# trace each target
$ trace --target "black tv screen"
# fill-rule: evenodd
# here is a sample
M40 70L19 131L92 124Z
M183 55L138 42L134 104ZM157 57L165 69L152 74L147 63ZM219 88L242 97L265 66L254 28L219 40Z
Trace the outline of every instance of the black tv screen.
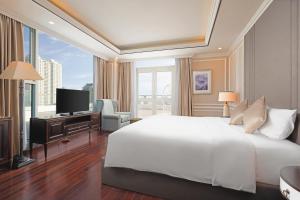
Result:
M73 114L73 112L86 111L90 110L89 109L89 91L78 90L62 89L57 89L56 92L56 113L68 113Z

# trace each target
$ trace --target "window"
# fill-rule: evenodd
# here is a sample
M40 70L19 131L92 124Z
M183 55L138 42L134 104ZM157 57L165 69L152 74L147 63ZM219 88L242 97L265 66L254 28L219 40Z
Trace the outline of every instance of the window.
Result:
M23 27L24 33L23 35L24 39L24 54L25 62L31 63L31 56L32 58L31 53L31 46L32 48L31 39L31 35L32 31L30 27L26 26Z
M37 69L40 74L43 78L43 80L37 82L37 94L38 92L37 105L38 115L40 117L53 115L56 111L56 88L61 88L85 90L90 91L90 107L92 107L94 97L93 96L93 55L83 51L82 50L64 42L45 33L39 31L38 36L39 44L38 48Z
M29 81L25 81L24 84L24 119L23 119L25 123L23 128L24 132L24 136L23 145L24 149L28 149L29 139L29 126L30 118L34 116L35 114L34 106L35 98L34 93L35 85L34 83ZM23 37L24 43L24 54L25 62L32 63L33 65L33 50L32 45L33 47L33 41L32 39L34 34L34 30L27 26L23 26L24 32Z
M160 114L165 114L170 115L172 106L172 96L174 75L175 73L174 62L158 62L150 61L148 65L144 63L136 63L137 69L137 81L136 79L137 87L137 116L142 118L153 115ZM167 63L173 66L162 67L158 66L153 67L153 65L159 65L163 63ZM152 64L152 67L148 66Z

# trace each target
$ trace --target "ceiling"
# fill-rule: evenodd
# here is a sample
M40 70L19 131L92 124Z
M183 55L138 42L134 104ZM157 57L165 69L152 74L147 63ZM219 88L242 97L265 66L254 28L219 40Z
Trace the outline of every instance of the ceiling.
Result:
M135 0L91 0L87 1L77 0L49 0L55 5L79 21L84 25L106 39L121 50L132 49L147 47L158 46L164 44L177 44L189 42L203 42L206 34L210 15L212 11L213 0Z
M76 0L0 0L0 12L16 19L39 30L50 33L57 37L82 48L94 54L107 59L136 59L152 57L171 56L178 56L199 54L226 53L257 11L267 0L150 0L90 0L88 1ZM52 21L56 24L50 25L48 21ZM222 46L222 50L217 49Z

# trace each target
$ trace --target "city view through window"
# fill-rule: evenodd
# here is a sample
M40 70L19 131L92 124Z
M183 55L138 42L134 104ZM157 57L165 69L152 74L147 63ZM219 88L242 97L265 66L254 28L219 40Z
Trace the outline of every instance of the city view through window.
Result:
M173 72L171 66L166 68L153 68L146 70L142 69L138 70L137 77L138 84L137 107L137 113L138 117L144 118L153 115L162 114L166 115L164 114L171 115L172 99L172 86Z
M37 82L37 106L38 116L49 116L55 114L56 110L56 88L76 89L81 90L86 90L90 92L90 102L91 108L93 101L93 55L85 52L80 49L73 46L46 34L47 33L39 32L38 39L39 39L38 44L37 70L43 78L43 80Z
M172 107L173 101L172 97L174 77L175 75L175 59L168 58L166 59L160 59L146 60L136 61L135 65L137 68L136 74L137 86L137 116L143 118L154 115L170 115L172 111Z

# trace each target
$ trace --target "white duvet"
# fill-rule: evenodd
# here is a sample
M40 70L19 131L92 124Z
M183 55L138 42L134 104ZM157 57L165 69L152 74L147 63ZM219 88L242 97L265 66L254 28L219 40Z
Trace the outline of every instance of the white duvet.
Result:
M140 121L120 129L109 136L108 143L107 152L105 160L105 167L121 167L164 174L176 177L209 184L255 193L256 188L255 155L256 153L255 148L250 138L229 126L222 118L202 117L160 116L155 116Z

